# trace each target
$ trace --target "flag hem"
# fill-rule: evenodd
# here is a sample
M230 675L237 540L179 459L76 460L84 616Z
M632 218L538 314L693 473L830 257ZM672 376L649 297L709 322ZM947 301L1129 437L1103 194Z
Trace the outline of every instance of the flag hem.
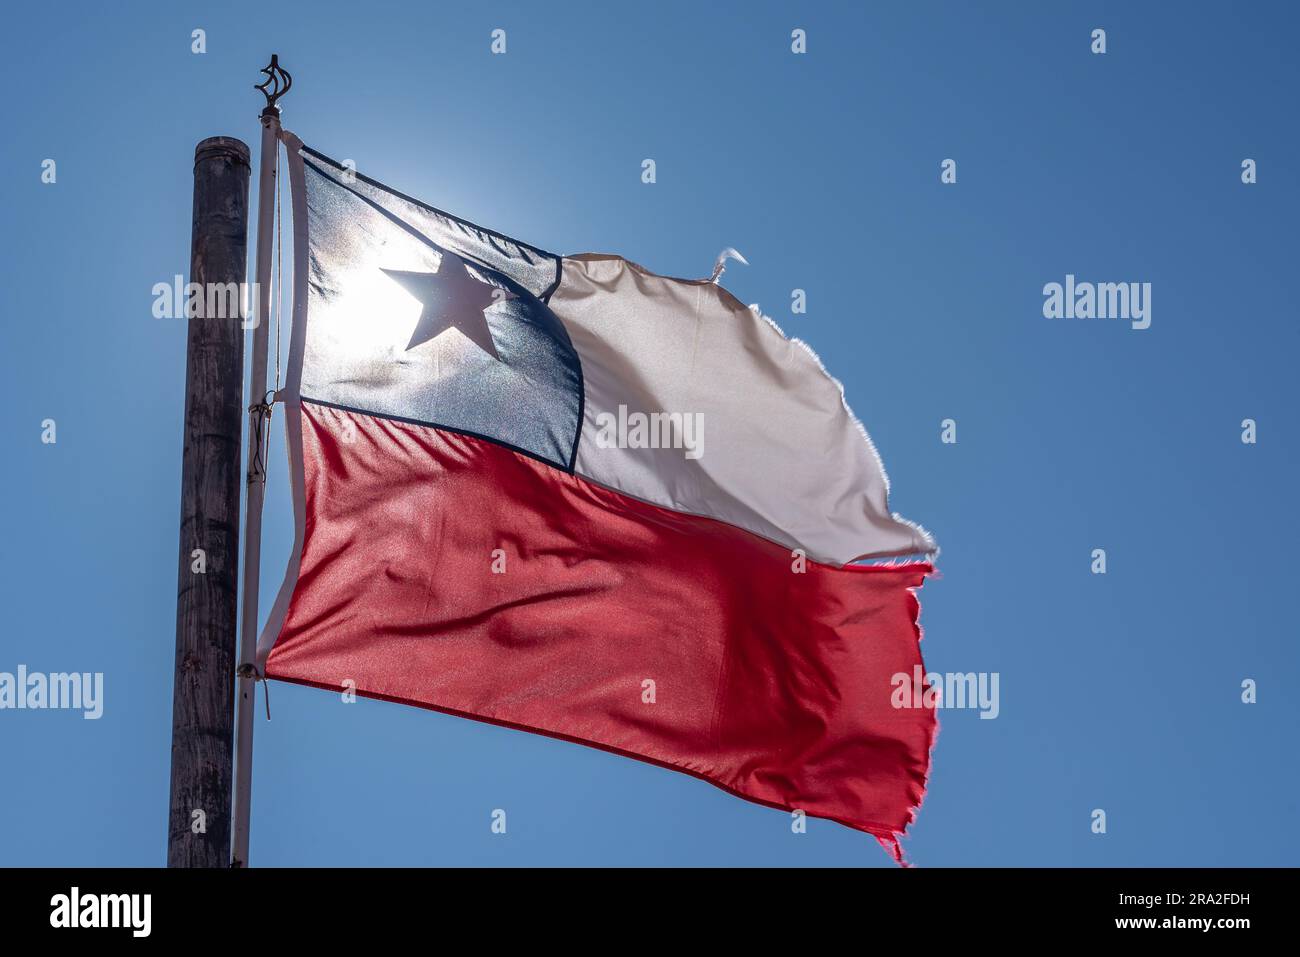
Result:
M673 772L685 774L719 789L726 793L756 805L789 812L797 808L752 796L688 767L574 736L496 717L464 711L355 687L349 690L361 697L418 708L454 717L467 719L596 749L621 757L629 758ZM817 814L808 815L872 835L899 864L905 864L899 839L906 836L906 829L896 830L886 825L871 822L855 823L839 818ZM343 690L340 686L305 678L266 674L268 679L339 693ZM929 761L916 803L908 808L908 827L912 824L927 791L930 766Z

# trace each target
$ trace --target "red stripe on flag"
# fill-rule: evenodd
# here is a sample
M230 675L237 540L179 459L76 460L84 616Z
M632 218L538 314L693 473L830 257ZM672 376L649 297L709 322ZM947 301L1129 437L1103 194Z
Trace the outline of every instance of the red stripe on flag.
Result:
M421 706L587 744L689 773L757 803L823 817L872 833L898 856L897 841L923 796L936 724L932 708L896 707L894 676L922 667L915 590L931 570L930 564L830 567L809 561L801 574L789 550L733 526L643 503L480 438L304 403L302 421L306 522L299 577L283 627L268 660L267 676L337 690L351 680L358 694Z

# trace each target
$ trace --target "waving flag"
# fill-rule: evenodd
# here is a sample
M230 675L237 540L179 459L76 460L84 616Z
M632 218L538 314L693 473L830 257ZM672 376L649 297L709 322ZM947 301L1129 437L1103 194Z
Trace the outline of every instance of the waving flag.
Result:
M888 511L887 481L874 448L815 356L711 281L664 278L614 255L560 257L451 216L356 174L284 134L290 157L296 265L293 335L285 391L297 535L285 581L258 649L266 676L415 705L575 741L689 773L757 803L829 818L873 834L894 852L923 794L935 726L933 710L893 707L891 680L921 665L915 591L932 568L923 560L854 565L856 559L927 555L936 548L927 533Z

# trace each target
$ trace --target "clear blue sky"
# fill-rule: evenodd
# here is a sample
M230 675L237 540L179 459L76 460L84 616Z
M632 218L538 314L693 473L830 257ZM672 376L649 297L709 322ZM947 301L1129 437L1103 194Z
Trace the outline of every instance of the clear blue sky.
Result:
M274 50L295 75L284 123L311 145L432 204L556 252L614 251L666 275L705 276L721 247L736 245L752 264L728 269L725 284L818 350L872 434L894 482L894 506L939 537L942 575L922 590L924 651L931 670L1000 672L1001 716L943 712L929 794L905 847L918 865L1276 865L1297 863L1295 539L1297 467L1296 161L1297 13L1285 4L1046 4L416 4L15 5L0 40L4 319L0 671L104 671L105 714L0 711L0 864L162 864L165 853L185 324L151 317L151 286L188 270L193 145L219 133L257 144L258 70ZM271 723L258 719L252 853L254 864L661 864L892 865L870 837L824 821L795 836L784 813L751 805L687 776L561 742L409 708L273 684ZM1152 282L1152 328L1042 318L1042 287L1070 273L1083 280ZM274 595L292 531L279 437L267 511L263 595ZM789 314L793 288L808 290L808 315ZM789 53L792 28L808 30L808 54ZM492 809L508 810L508 835L489 833ZM507 30L508 54L490 55L489 32ZM939 184L943 159L958 160L958 184ZM1107 549L1108 575L1090 574L1090 553ZM1242 159L1258 161L1258 185L1240 183ZM957 445L938 441L943 418L958 421ZM42 419L58 421L58 444L40 444ZM1108 834L1090 833L1091 809L1107 810ZM1108 30L1108 53L1089 52L1094 27ZM1240 703L1242 679L1258 681L1258 704ZM1239 441L1245 417L1258 420L1258 444ZM639 182L645 157L658 162L658 184ZM190 53L192 29L207 30L207 54ZM57 160L57 184L40 183L44 158Z

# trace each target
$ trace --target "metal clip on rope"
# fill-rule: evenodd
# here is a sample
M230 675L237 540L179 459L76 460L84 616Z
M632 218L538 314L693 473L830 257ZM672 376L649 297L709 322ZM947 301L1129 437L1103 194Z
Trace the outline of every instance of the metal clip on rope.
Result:
M251 484L256 481L266 482L266 454L269 441L269 430L267 426L272 416L273 404L278 394L272 389L266 393L262 402L250 406L248 410L253 417L253 426L256 430L256 452L247 474L247 482Z
M260 673L255 664L251 663L245 663L238 666L236 673L240 679L249 679L262 684L264 691L264 697L266 716L267 721L271 719L269 704L269 684L264 676Z

